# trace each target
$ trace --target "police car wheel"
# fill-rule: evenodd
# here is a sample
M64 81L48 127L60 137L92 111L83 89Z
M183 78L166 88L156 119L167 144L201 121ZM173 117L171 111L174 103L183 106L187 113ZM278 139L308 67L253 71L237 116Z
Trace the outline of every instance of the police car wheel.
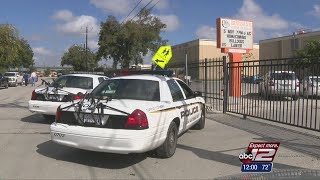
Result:
M173 156L175 152L177 144L178 132L177 126L175 122L171 122L171 123L168 130L166 139L165 141L161 146L156 149L157 155L159 157L164 158L168 158Z
M203 107L202 110L201 117L199 121L192 127L192 129L199 130L203 129L205 126L205 107Z

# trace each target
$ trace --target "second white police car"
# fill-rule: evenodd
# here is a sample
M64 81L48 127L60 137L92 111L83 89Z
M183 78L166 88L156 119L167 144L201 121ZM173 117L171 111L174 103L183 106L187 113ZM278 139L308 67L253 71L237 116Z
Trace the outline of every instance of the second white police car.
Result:
M42 114L45 118L49 120L53 120L58 106L66 102L76 100L81 98L76 94L81 93L85 93L92 90L96 87L103 81L107 79L106 76L87 74L68 74L59 77L53 82L49 84L49 83L43 80L47 85L46 87L38 88L32 92L31 99L28 103L28 107L30 111Z
M112 78L104 81L89 94L85 94L82 100L71 103L67 103L62 105L57 109L56 120L50 127L51 137L54 142L64 145L87 150L124 154L135 153L142 153L150 151L154 152L160 157L166 158L170 157L175 153L178 136L192 127L195 129L203 129L205 125L205 102L200 92L194 92L180 79L155 75L132 75Z

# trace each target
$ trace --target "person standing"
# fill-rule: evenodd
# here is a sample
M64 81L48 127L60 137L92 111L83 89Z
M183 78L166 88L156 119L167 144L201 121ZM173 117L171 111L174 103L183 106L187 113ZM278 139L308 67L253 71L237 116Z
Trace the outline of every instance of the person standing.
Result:
M28 84L29 76L26 72L23 76L24 82L25 82L25 86L29 85Z
M36 86L35 85L36 76L37 76L35 72L32 72L31 74L32 86Z

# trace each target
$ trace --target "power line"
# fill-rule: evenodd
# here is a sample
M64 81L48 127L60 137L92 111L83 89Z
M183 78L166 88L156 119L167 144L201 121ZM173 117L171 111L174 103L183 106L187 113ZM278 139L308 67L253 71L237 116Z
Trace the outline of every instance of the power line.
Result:
M130 22L131 21L136 17L141 14L144 9L152 2L155 0L150 0L137 14L132 18L131 18Z
M138 6L142 1L142 0L139 1L139 2L131 11L124 19L121 23L120 25L122 25L125 21L131 14Z
M149 9L151 10L158 4L160 0L159 0Z

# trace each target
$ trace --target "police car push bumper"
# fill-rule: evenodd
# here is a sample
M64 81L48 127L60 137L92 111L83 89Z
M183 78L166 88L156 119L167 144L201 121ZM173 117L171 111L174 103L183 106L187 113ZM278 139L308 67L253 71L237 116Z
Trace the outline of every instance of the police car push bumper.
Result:
M164 133L168 133L166 131L158 132L159 131L154 129L136 130L123 130L115 129L95 128L91 127L71 126L57 123L53 123L50 127L52 141L59 144L67 146L86 150L103 152L123 154L136 153L141 153L146 152L159 146L165 141L166 136L160 134ZM168 130L168 127L163 128Z

